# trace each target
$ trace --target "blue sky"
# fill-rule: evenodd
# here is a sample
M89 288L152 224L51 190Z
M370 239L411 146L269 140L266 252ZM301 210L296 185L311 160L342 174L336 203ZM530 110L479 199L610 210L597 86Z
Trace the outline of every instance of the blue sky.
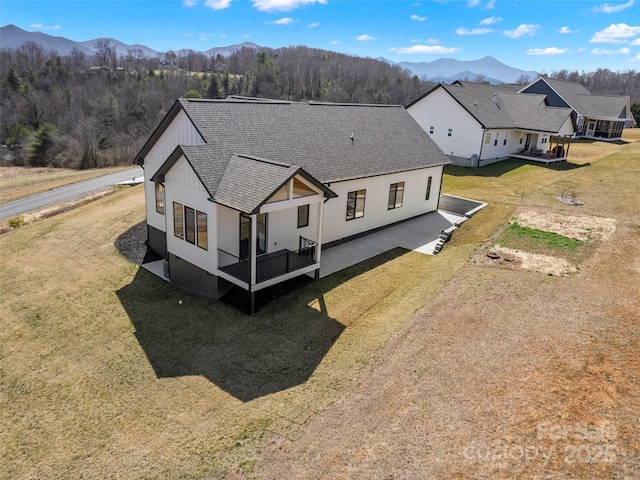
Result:
M249 41L268 47L303 45L374 58L383 57L393 61L430 61L443 57L469 61L490 55L511 66L546 73L563 68L590 71L600 67L618 71L640 70L640 0L546 0L530 1L508 0L425 0L421 1L389 0L358 1L354 0L157 0L136 1L116 0L1 0L0 5L0 21L2 25L12 24L29 31L37 31L81 41L102 37L112 37L128 44L142 44L159 51L187 48L203 51L216 46L225 46Z

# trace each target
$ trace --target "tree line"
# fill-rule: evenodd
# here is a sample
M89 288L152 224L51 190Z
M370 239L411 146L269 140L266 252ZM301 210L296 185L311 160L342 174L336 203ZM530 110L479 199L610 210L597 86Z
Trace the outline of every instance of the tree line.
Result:
M26 42L19 49L0 49L0 109L0 165L48 166L72 168L90 168L130 163L177 97L216 98L237 95L297 101L315 101L406 105L433 87L434 83L411 74L408 70L381 60L353 56L300 46L271 49L241 48L227 56L209 55L191 50L170 51L155 57L147 57L137 48L121 53L106 39L95 44L95 55L89 56L77 50L65 56L45 51L35 42ZM619 73L604 70L588 73L562 71L551 74L558 79L580 82L594 93L631 95L636 115L640 121L640 74L633 71Z

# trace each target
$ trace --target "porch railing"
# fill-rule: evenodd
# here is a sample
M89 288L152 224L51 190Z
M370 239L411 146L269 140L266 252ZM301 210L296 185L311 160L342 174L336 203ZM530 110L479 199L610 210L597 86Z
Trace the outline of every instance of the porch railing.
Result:
M259 283L309 266L315 264L315 255L316 243L306 239L301 238L300 249L293 251L284 249L276 252L261 255L256 258L256 282ZM229 253L223 250L218 249L218 265L220 270L241 280L248 283L250 280L250 263L248 258L241 259L237 256Z

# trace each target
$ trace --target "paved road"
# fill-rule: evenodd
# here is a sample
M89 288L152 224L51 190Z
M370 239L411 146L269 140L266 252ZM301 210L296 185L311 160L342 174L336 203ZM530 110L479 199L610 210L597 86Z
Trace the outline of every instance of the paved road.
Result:
M143 175L143 170L139 167L135 167L127 170L110 174L58 188L5 204L0 206L0 219L2 219L10 217L55 203L62 201L119 183Z

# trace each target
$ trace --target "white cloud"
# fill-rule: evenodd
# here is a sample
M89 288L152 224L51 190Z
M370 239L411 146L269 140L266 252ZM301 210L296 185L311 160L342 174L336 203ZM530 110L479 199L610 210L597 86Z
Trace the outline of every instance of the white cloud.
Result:
M231 0L206 0L205 2L205 6L209 7L215 10L219 10L223 9L228 8L231 2ZM188 2L193 4L197 3L193 0L185 0L185 5L187 6L193 6L191 5L186 5L187 3Z
M508 30L504 32L504 35L510 38L515 39L534 36L536 31L540 28L540 25L526 24L522 24L513 30Z
M618 50L595 49L591 51L592 56L593 55L627 55L630 53L630 49L625 47Z
M188 34L184 34L183 37L186 38L190 38L194 36L192 33L186 33Z
M341 42L337 40L334 40L330 43L333 45L340 45L341 43Z
M304 5L317 3L326 4L328 0L252 0L255 8L262 11L270 11L274 10L279 11L288 11L296 9Z
M493 9L495 8L496 0L490 0L488 4L487 4L485 8L488 9Z
M617 12L632 7L634 4L634 0L629 0L628 2L623 4L611 5L607 3L595 7L591 10L597 13L605 13L609 14Z
M495 30L492 29L484 28L475 28L470 30L465 28L458 28L455 33L458 35L481 35L491 33Z
M355 38L359 41L369 41L376 40L376 38L366 34L365 34L357 37Z
M498 23L502 21L502 17L497 17L491 16L479 22L480 25L492 25Z
M639 35L640 35L640 26L630 26L625 23L619 24L612 24L604 29L595 33L589 42L596 43L603 43L616 44L625 43L630 39Z
M264 22L265 25L271 24L276 25L283 25L287 26L290 25L296 21L291 17L286 17L270 22Z
M577 33L579 32L578 30L572 31L568 26L564 26L558 31L562 34L570 34Z
M410 19L417 21L422 22L428 19L426 18L428 17L424 17L417 15L413 14L415 15L411 15Z
M310 24L306 27L309 28L315 28L319 26L320 24L320 22L315 22Z
M525 52L528 55L535 55L544 56L559 55L567 53L568 49L565 48L549 47L547 48L536 48L530 49Z
M640 38L637 39L629 43L629 45L636 46L640 46Z
M183 0L183 5L186 7L192 7L196 5L198 3L194 0Z
M417 45L410 47L396 48L394 47L388 51L393 52L400 54L448 54L457 53L461 51L461 49L457 47L449 48L444 47L440 45Z
M637 56L631 58L630 60L629 58L629 62L631 62L640 61L640 54L635 55Z
M480 4L481 0L469 0L468 2L468 6L469 8L473 8Z
M46 26L42 24L38 23L36 23L31 25L30 24L30 28L42 30L59 30L62 28L59 24L51 26Z

